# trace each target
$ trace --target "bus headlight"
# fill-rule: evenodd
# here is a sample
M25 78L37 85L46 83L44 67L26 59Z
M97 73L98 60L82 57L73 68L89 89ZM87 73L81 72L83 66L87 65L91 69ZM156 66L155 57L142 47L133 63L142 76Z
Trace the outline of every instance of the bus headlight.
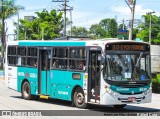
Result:
M144 93L146 96L147 92L147 91L145 91Z
M105 86L106 92L112 95L114 94L114 91L111 90L109 86Z
M106 92L109 93L110 91L110 87L109 86L105 86Z
M145 94L146 95L151 92L151 89L149 89L143 93Z

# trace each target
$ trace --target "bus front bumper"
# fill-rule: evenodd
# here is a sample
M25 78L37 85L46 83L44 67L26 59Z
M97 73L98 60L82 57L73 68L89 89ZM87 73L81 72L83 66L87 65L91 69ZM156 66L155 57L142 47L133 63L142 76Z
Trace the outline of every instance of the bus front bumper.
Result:
M102 98L100 100L101 105L110 105L125 104L136 104L145 103L149 103L151 102L152 92L150 88L148 91L144 92L141 94L125 95L120 94L116 92L108 93L107 92L105 93L101 96Z

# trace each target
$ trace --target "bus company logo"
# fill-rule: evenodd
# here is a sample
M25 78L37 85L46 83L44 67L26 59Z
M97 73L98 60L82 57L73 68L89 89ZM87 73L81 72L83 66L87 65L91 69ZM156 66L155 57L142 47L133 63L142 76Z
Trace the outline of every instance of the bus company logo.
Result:
M31 73L25 72L27 73L22 72L18 72L18 76L28 77L33 78L37 78L37 74L35 73Z
M18 76L25 76L24 72L18 72Z
M27 72L26 71L25 77L29 77L29 73Z
M129 84L136 84L136 82L129 82Z
M37 78L37 74L33 73L28 74L30 75L30 78Z
M68 92L60 91L58 91L58 94L67 95L68 95Z
M118 88L115 90L120 91L129 91L129 88Z

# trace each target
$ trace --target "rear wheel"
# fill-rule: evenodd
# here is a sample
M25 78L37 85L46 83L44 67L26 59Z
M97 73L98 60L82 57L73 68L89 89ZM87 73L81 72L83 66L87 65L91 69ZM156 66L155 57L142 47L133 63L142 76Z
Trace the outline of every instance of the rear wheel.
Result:
M29 82L25 81L22 86L22 98L26 99L27 100L31 100L33 97L33 95L31 95L31 91Z
M74 93L74 98L73 96L74 103L77 108L87 108L88 104L87 106L87 103L85 103L85 97L82 89L81 88L77 88Z
M113 105L115 109L116 108L123 108L127 105L126 104L122 104L120 105Z

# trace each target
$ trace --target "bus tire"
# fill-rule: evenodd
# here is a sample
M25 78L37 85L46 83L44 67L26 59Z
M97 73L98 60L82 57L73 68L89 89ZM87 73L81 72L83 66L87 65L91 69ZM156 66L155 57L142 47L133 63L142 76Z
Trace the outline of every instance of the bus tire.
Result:
M83 91L79 86L75 91L74 93L73 102L74 100L74 105L78 108L83 108L83 109L87 108L88 104L86 103L85 102L85 97Z
M120 105L113 105L115 109L116 108L123 108L127 105L126 104L122 104Z
M29 100L33 99L33 95L31 95L31 90L30 85L28 81L25 81L22 86L22 98L26 99L24 100Z

